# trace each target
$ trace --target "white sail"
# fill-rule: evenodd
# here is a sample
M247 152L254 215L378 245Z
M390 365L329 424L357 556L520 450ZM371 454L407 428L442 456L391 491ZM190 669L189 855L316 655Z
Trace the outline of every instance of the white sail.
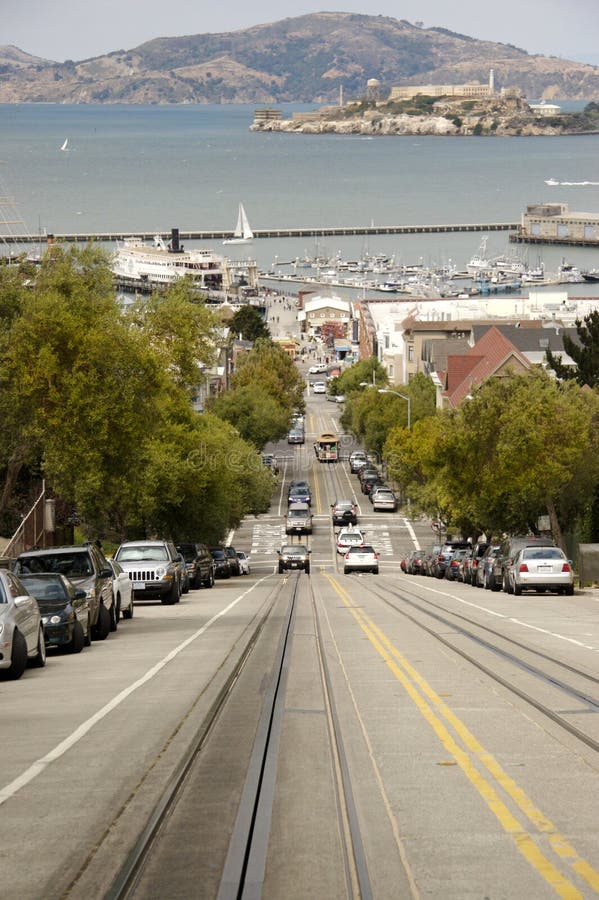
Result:
M66 138L63 144L60 149L63 151L67 151L68 149L68 138Z
M227 244L250 243L254 237L253 232L250 226L248 218L242 203L240 203L239 206L237 223L235 229L233 238L227 239L223 241L223 244Z

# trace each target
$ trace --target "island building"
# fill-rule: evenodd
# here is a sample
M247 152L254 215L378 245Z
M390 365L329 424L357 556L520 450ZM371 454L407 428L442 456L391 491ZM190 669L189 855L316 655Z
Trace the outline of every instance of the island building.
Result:
M421 95L432 97L457 97L471 99L491 98L497 95L501 96L514 95L514 89L501 89L498 95L495 87L494 70L490 69L488 84L475 82L463 84L442 84L410 85L390 88L389 101L396 101L409 100Z
M522 215L519 229L510 235L510 241L530 243L549 243L579 245L599 245L599 213L571 212L567 203L561 202L548 202L537 204L529 204Z

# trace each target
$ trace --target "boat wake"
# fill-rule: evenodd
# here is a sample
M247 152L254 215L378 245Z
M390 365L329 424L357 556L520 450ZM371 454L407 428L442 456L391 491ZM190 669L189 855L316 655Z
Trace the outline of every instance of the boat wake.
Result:
M549 179L544 182L547 186L599 186L599 181L591 181L587 180L583 181L559 181L555 179Z

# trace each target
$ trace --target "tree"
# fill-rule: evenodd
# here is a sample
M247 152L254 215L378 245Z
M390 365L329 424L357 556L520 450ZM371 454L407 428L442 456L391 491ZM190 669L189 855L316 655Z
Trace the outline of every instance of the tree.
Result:
M259 383L253 385L247 384L225 392L209 401L210 411L235 426L242 438L251 443L260 451L267 442L279 440L284 437L288 430L291 410L277 399Z
M238 309L229 321L229 327L232 334L241 338L252 342L260 338L270 338L270 331L261 314L256 308L249 305L245 305Z
M305 383L291 357L281 348L268 339L260 338L255 343L251 351L240 358L237 369L231 378L234 390L243 386L261 385L276 401L285 405L291 413L294 409L303 410Z
M580 385L587 385L592 388L599 384L599 311L593 309L582 321L577 319L575 323L580 344L576 342L568 334L563 335L564 351L576 362L576 368L562 364L562 356L553 354L549 348L545 351L548 364L555 372L558 378L565 380L575 379Z

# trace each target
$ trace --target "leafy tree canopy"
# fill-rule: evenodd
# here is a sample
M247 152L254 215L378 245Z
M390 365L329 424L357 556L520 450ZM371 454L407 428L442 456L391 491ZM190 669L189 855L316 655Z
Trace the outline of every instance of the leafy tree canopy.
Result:
M599 385L599 311L594 310L581 320L576 320L576 327L580 343L575 342L569 335L564 334L563 338L564 350L576 363L575 367L563 364L561 355L552 353L549 348L546 352L547 363L561 380L576 380L578 384L593 387Z

